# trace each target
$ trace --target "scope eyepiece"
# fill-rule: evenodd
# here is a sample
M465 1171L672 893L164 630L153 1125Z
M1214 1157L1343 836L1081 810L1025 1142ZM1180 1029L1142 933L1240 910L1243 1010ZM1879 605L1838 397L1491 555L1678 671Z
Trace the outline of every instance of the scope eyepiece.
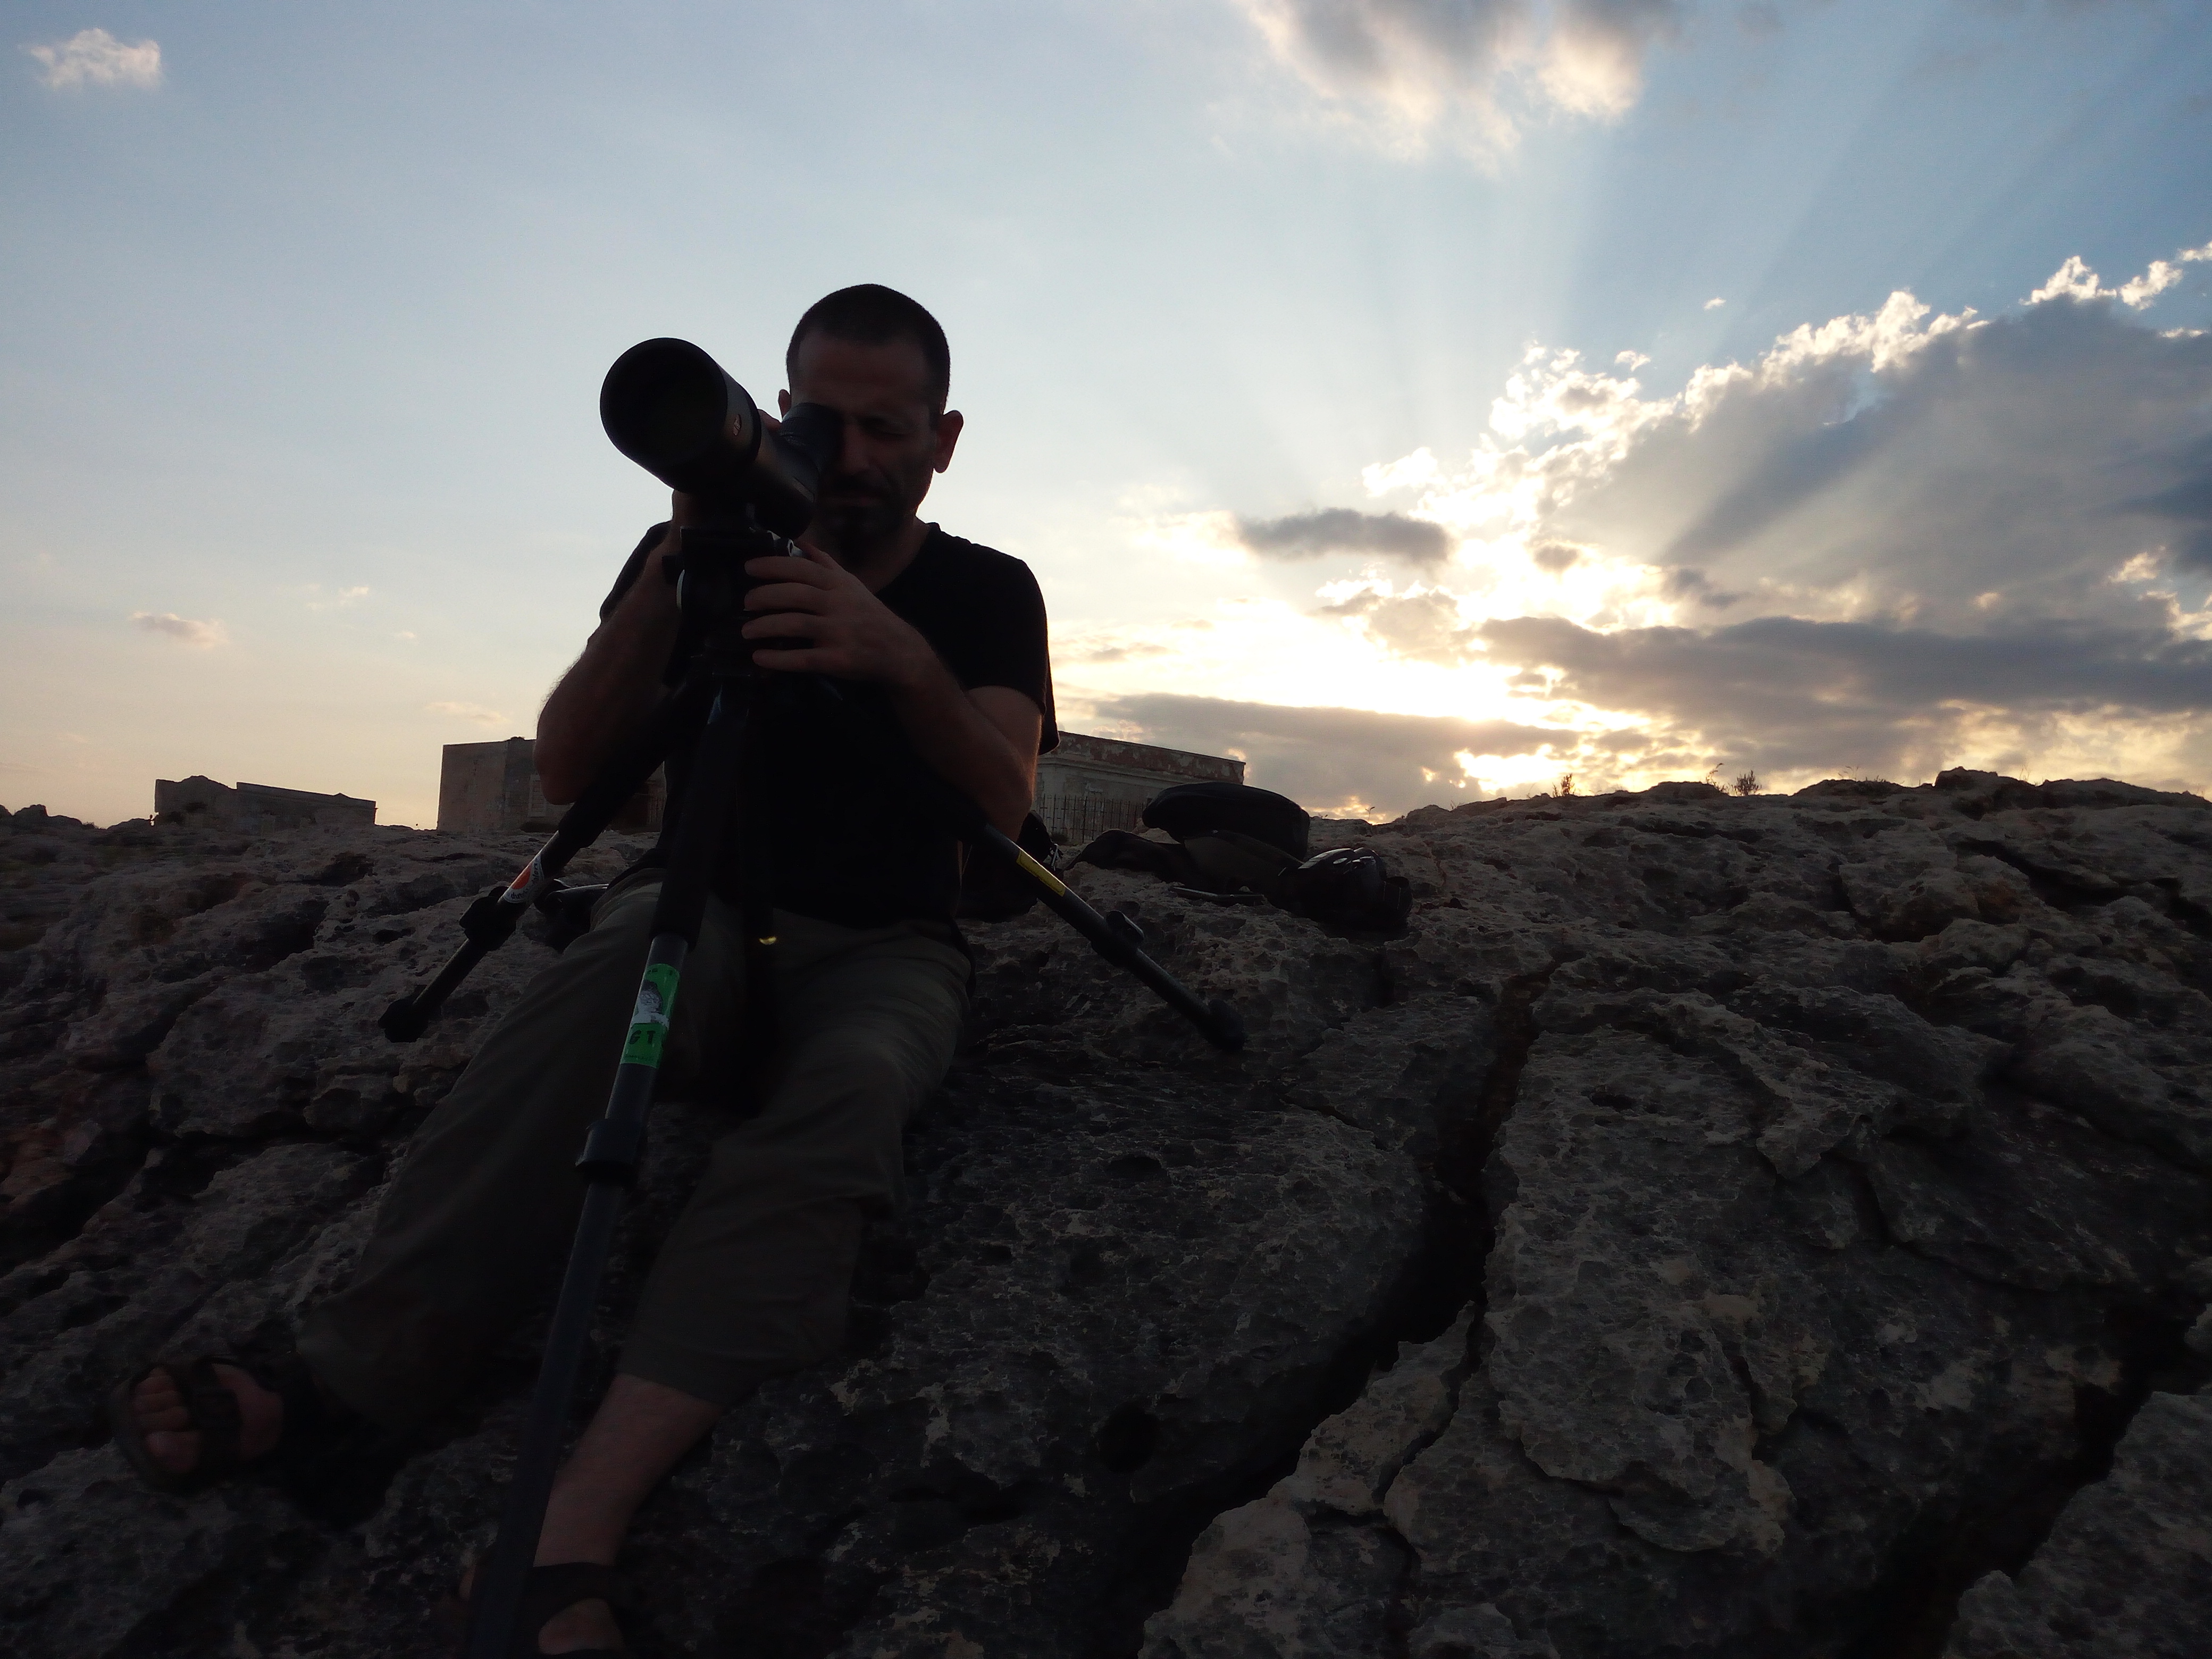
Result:
M780 535L798 536L811 520L820 474L835 461L842 425L839 416L820 405L801 404L773 432L747 392L702 349L684 340L664 337L643 342L621 355L605 376L600 396L601 422L616 448L672 488L733 507L751 507L761 524Z

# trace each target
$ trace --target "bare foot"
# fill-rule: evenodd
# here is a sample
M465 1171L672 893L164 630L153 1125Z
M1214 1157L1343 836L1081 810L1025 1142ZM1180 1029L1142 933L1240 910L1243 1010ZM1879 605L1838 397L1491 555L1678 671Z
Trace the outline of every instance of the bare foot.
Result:
M191 1413L176 1380L167 1368L155 1369L132 1391L131 1409L149 1456L160 1467L173 1475L186 1476L199 1464L202 1435L190 1428ZM246 1462L267 1455L276 1445L283 1431L284 1406L281 1395L259 1385L247 1372L234 1365L216 1364L216 1377L237 1399L240 1413L240 1455Z

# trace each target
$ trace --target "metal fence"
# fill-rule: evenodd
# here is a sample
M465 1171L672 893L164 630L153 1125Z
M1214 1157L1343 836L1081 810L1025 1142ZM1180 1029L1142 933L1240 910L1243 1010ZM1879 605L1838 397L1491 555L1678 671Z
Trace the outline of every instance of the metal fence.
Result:
M1059 843L1079 847L1109 829L1141 829L1141 815L1146 800L1079 792L1063 792L1038 796L1033 809Z

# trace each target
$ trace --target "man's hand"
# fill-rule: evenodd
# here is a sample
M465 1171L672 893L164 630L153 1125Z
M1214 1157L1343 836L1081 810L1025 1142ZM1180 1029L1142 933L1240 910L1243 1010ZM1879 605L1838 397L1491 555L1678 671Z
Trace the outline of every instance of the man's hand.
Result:
M808 549L803 557L761 557L746 562L745 573L763 581L747 594L746 609L757 614L741 629L746 640L785 642L754 652L754 661L772 671L821 673L835 678L878 683L893 689L913 689L943 670L925 637L890 610L854 575L822 550Z
M965 691L921 633L888 608L866 585L823 550L806 547L804 557L764 557L748 561L744 570L762 582L747 595L748 609L757 613L741 630L749 641L789 641L756 650L753 660L767 670L819 673L879 684L890 694L892 708L922 759L973 799L1001 830L1015 834L1030 806L1042 713L1028 695L997 685Z

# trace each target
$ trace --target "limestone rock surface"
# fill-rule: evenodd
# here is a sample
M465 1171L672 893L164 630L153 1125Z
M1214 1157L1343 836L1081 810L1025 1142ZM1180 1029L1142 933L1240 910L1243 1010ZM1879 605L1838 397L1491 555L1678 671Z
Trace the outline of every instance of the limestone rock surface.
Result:
M1945 1659L2070 1659L2091 1654L2104 1659L2186 1659L2206 1650L2205 1611L2212 1598L2212 1398L2160 1394L2146 1401L2118 1446L2109 1475L2078 1492L2068 1504L2046 1541L2016 1578L1994 1571L1966 1592Z
M945 1088L908 1137L909 1215L870 1237L844 1358L762 1389L647 1508L627 1560L641 1656L1493 1656L2166 1653L2160 1631L2212 1628L2203 1567L2212 1435L2193 1394L2212 1367L2212 810L2194 796L1955 772L1922 789L1845 781L1742 800L1701 787L1420 811L1389 825L1317 824L1316 845L1363 841L1414 881L1417 909L1400 936L1344 935L1270 909L1200 903L1134 873L1081 870L1086 896L1135 916L1165 966L1243 1012L1251 1046L1221 1057L1044 912L970 930L978 966L975 1026ZM485 1026L553 957L527 933L490 958L421 1042L385 1042L374 1015L453 948L459 911L527 856L529 840L380 830L246 839L141 823L102 831L24 812L0 820L0 1640L23 1656L432 1655L450 1645L452 1585L494 1517L541 1328L526 1324L480 1385L406 1461L303 1490L257 1476L181 1502L144 1492L101 1438L100 1396L146 1357L179 1348L276 1343L350 1267L386 1176ZM644 1267L716 1132L717 1106L665 1105L596 1336L599 1386ZM2136 1647L2081 1646L2083 1608L2132 1619ZM635 849L610 841L575 872L604 876Z

